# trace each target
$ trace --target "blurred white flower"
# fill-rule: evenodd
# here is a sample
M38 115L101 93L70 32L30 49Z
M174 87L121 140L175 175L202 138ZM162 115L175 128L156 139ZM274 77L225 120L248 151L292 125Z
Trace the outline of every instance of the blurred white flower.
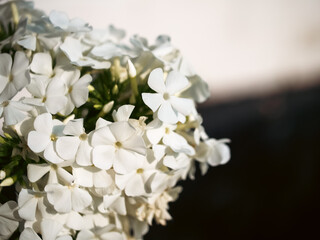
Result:
M0 104L0 117L4 116L4 121L6 125L14 125L21 122L21 121L25 119L27 115L26 112L31 110L34 108L31 106L23 103L23 102L8 100L1 103Z
M28 68L29 64L29 61L24 52L18 51L15 53L13 65L12 63L12 59L10 55L6 53L0 54L0 103L4 101L8 100L15 96L17 92L18 92L30 83L30 76Z
M13 232L18 228L19 222L20 219L18 218L16 210L17 210L17 203L13 201L9 201L4 204L0 204L0 239L9 239Z
M91 31L92 27L90 27L88 23L79 18L75 18L70 20L67 15L63 12L62 12L54 10L49 13L49 19L54 26L59 28L67 32L84 32Z
M92 201L92 198L90 194L85 190L78 187L77 185L73 184L66 186L65 186L58 184L50 184L45 186L45 190L47 193L47 198L49 202L50 203L51 203L55 210L60 213L67 213L71 211L72 209L75 211L82 211L82 210L90 205Z
M124 236L118 232L114 230L114 225L111 224L103 228L97 228L90 230L81 230L78 235L76 239L77 240L97 240L95 239L104 240L125 240Z

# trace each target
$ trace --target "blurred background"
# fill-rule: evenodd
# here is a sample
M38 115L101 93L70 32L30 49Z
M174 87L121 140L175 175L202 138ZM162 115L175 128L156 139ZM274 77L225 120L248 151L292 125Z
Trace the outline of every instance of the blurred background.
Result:
M96 28L104 28L111 24L126 30L129 36L136 33L147 38L152 43L158 34L167 34L171 36L173 44L179 48L200 75L209 83L212 96L205 104L199 106L199 111L204 119L204 125L210 137L231 139L232 159L228 164L213 168L204 176L197 175L196 180L180 183L185 188L179 199L170 205L170 212L174 218L165 227L153 225L145 240L201 239L201 240L242 238L247 239L312 239L318 235L320 208L319 180L320 176L320 42L320 0L133 0L54 0L35 0L35 6L49 13L52 9L64 11L72 18L79 17L87 21Z

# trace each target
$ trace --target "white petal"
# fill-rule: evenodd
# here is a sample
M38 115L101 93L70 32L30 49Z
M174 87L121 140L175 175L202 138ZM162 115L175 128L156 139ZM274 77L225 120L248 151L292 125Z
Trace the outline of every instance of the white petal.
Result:
M142 93L142 98L145 104L154 112L155 112L164 101L163 96L161 94L155 93Z
M61 136L63 137L59 137L56 142L56 149L59 156L65 160L71 160L75 159L76 154L79 147L79 145L81 141L76 135L76 137L66 136Z
M92 148L89 144L88 141L81 141L77 152L76 155L76 162L81 166L88 166L92 165L92 161L91 156Z
M95 238L95 234L88 230L84 229L85 230L81 230L77 236L77 239L75 240L93 240Z
M49 184L51 185L46 185L45 190L47 193L47 197L48 201L52 204L55 210L61 213L63 213L70 212L72 207L71 198L71 191L66 187L62 186L58 184Z
M146 147L142 137L135 135L134 135L128 139L124 142L121 144L123 144L123 148L136 152L140 154L145 155L146 153Z
M180 113L181 113L185 116L191 114L194 109L194 103L192 99L182 98L180 98L173 96L170 97L170 102L173 108L174 109Z
M93 146L104 145L113 145L116 141L116 140L113 134L108 126L105 126L107 127L100 128L93 133L91 142Z
M54 148L53 142L51 140L48 145L44 151L44 158L52 163L56 164L59 163L63 162L63 158L62 160L57 154Z
M189 84L189 82L187 78L183 75L177 71L170 71L168 75L166 81L166 88L168 92L170 95L174 95L176 93L181 91L186 88Z
M88 74L87 74L82 77L73 85L72 90L70 94L73 102L76 107L80 107L82 105L87 101L88 97L89 89L88 91L88 86L92 80L92 77Z
M166 123L174 124L178 122L178 116L177 112L173 109L169 101L164 101L160 107L158 111L158 118L162 121Z
M92 187L93 185L93 167L86 167L76 166L77 165L73 166L73 174L75 178L75 183L81 186L86 187Z
M164 77L163 70L160 68L156 68L158 69L154 69L150 74L148 80L148 84L150 87L150 88L159 93L163 93L166 92L166 88L164 82Z
M56 238L58 234L62 228L62 225L56 221L49 219L43 219L41 223L41 233L43 240L56 240Z
M121 174L125 174L134 170L138 169L141 164L141 160L132 152L121 148L117 150L115 160L113 164L115 172Z
M127 122L116 122L109 125L110 130L117 141L121 143L125 142L128 139L133 136L136 132L136 130Z
M113 146L107 145L101 145L103 146L98 146L94 148L93 147L92 156L92 160L94 165L99 168L105 170L110 169L114 161L115 157L115 149Z
M146 193L145 191L144 184L141 174L135 174L130 180L127 184L125 188L125 191L126 195L131 196L140 196Z
M38 116L37 117L34 122L34 127L36 131L43 133L49 136L51 135L52 131L52 117L50 113L44 113Z
M20 235L19 240L42 240L36 233L32 228L25 228L21 234Z
M51 22L54 26L59 27L62 29L66 29L68 27L69 23L69 19L67 15L63 12L58 11L54 10L50 12L49 17L49 18Z
M68 171L61 167L58 167L56 171L59 178L61 180L65 183L67 184L71 184L74 180L74 176L68 172Z
M133 171L127 174L122 175L118 174L115 175L115 182L117 186L118 188L119 186L119 189L123 190L126 186L130 180L136 173L136 171Z
M80 136L83 132L84 134L83 124L83 120L82 118L80 119L74 119L69 121L66 125L64 129L63 133L67 135L78 136Z
M102 118L98 118L97 122L96 120L96 124L95 128L98 129L102 128L103 127L107 126L113 122L110 122Z
M90 194L85 190L78 188L74 188L72 192L72 206L73 210L77 211L81 211L82 210L91 204L92 200L92 198Z
M36 207L37 207L38 201L35 197L31 197L28 201L23 204L23 206L20 206L19 211L18 209L19 216L25 220L28 220L33 221L35 219Z
M70 228L78 231L84 228L85 228L83 220L83 218L78 212L72 211L68 214L68 217L66 221L66 226ZM65 237L67 237L66 235ZM72 238L70 239L72 240Z
M49 144L51 140L50 139L50 135L48 135L44 133L36 131L31 131L28 135L28 145L31 150L36 153L40 153L40 152L44 151Z
M35 73L43 75L50 77L52 73L52 59L49 53L36 53L33 58L32 62L30 66L32 71Z
M46 164L28 164L27 168L27 172L28 178L30 182L36 182L41 178L47 173L50 171L51 167L50 165Z
M34 35L27 35L23 37L17 42L17 43L25 48L30 50L35 51L36 47L36 43L37 39Z
M12 63L12 59L10 55L6 53L2 53L4 54L0 54L0 75L4 77L9 77L11 71ZM2 89L0 84L0 92L2 91L4 87Z
M219 142L212 139L208 140L209 145L211 145L211 151L209 151L208 161L209 165L214 166L216 166L220 164L224 164L228 162L230 159L230 149L227 145L223 143L219 143Z
M128 121L130 116L132 112L135 107L134 105L122 105L122 106L118 108L118 110L113 112L112 114L114 121Z
M119 214L121 215L125 215L127 214L125 202L125 198L123 197L121 197L121 193L118 194L108 195L103 196L103 200L104 208L107 209L111 209L115 211Z
M194 148L189 145L185 138L178 134L174 132L170 132L170 134L166 134L163 138L163 143L171 148L173 151L178 152L185 153L189 155L194 155L195 153Z
M70 37L66 37L66 38L63 44L60 45L60 49L64 52L69 59L73 62L77 61L83 57L82 53L82 49L80 41L74 38Z
M122 235L120 233L116 232L107 232L109 233L105 233L100 236L102 240L122 240L124 239Z
M17 51L15 54L14 61L12 68L12 74L15 76L19 74L20 73L24 73L28 67L29 63L29 61L25 53L21 51Z
M148 138L148 139L152 144L156 144L160 142L160 141L163 137L165 133L165 128L161 127L162 128L156 128L147 130L146 134Z
M197 75L196 75L187 78L190 80L191 86L185 90L179 95L182 97L191 98L200 103L204 102L210 96L210 92L208 84L202 79Z
M93 182L95 187L98 188L104 188L108 187L113 183L113 179L111 177L106 171L102 170L98 171L93 174Z

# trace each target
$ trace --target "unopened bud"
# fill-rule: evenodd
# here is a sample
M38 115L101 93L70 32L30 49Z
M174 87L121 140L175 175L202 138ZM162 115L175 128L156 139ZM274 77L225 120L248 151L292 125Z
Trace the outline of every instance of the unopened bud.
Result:
M5 171L1 170L0 171L0 180L3 180L6 176L6 175Z
M110 102L104 105L102 111L105 115L106 114L109 113L112 108L114 104L114 101L110 101Z
M130 59L128 59L127 66L128 73L130 78L135 78L137 73L136 70L135 66L133 64Z
M88 85L88 89L90 93L91 92L95 90L95 89L92 85Z
M14 182L13 178L10 177L5 179L1 182L0 186L3 187L10 186L14 184Z
M115 95L119 93L119 90L118 85L115 85L112 90L112 93Z

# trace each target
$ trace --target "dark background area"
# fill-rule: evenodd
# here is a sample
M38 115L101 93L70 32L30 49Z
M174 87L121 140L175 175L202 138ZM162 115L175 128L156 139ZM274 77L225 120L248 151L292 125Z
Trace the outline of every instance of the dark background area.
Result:
M319 190L320 166L320 85L308 89L300 90L290 90L260 98L226 103L213 106L202 106L198 109L204 120L204 126L209 136L217 138L231 138L231 161L225 165L211 168L205 176L201 176L198 169L195 181L189 180L180 183L184 189L177 201L170 204L170 213L173 218L165 227L154 224L144 240L188 240L235 239L239 238L248 240L279 239L318 239L319 234L320 198Z

